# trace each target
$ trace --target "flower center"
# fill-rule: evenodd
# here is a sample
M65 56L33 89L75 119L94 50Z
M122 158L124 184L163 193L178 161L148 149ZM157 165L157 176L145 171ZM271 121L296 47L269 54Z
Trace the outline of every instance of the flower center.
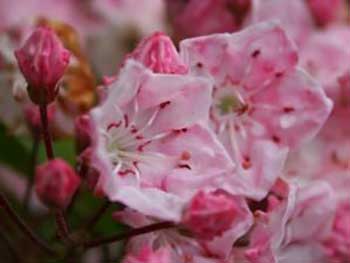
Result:
M218 108L222 116L230 113L238 112L242 107L243 106L240 100L236 97L232 95L227 95L229 96L225 96L219 99L219 103L216 105Z
M136 123L136 117L131 121L126 113L121 120L109 123L104 133L105 139L105 145L108 156L114 168L114 173L123 176L129 174L135 175L137 177L141 176L138 166L139 163L149 164L156 163L161 161L162 156L155 152L148 151L145 147L152 143L153 141L158 140L168 135L170 131L162 132L164 133L149 134L148 130L152 125L163 106L161 105L153 111L149 112L150 114L145 118L140 118L147 121L140 123Z
M218 119L227 119L227 118L231 119L231 118L242 114L246 111L247 107L247 106L243 99L237 91L237 88L233 86L227 86L229 87L220 88L214 91L214 105L213 109L215 117Z

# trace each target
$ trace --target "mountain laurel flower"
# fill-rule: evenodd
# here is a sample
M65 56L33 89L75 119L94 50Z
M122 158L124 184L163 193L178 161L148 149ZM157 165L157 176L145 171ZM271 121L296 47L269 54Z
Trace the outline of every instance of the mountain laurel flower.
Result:
M65 70L69 63L70 57L70 52L65 49L57 36L52 29L45 27L38 27L31 35L20 49L16 50L15 54L19 67L27 82L28 86L28 92L32 101L36 104L41 105L50 103L54 100L58 92L58 82L64 74Z
M234 194L243 194L255 199L260 199L264 197L283 167L288 150L298 147L313 138L320 129L328 117L332 108L332 102L326 96L320 85L297 67L298 58L295 46L289 39L286 33L278 23L267 22L255 25L233 34L217 34L184 40L180 44L180 52L185 62L190 63L190 72L196 75L209 77L215 81L215 85L210 113L211 125L237 165L237 169L231 181L225 181L224 189Z
M70 203L71 199L80 185L81 180L80 178L71 167L71 166L61 159L55 159L48 162L37 167L36 171L35 180L35 186L36 192L39 198L43 203L49 207L60 209L64 209Z
M128 59L119 73L117 80L110 84L108 97L103 103L90 112L93 130L92 137L92 150L91 163L100 174L98 184L110 200L120 202L144 214L166 220L172 220L177 222L181 219L183 206L200 187L209 186L215 187L213 180L208 179L222 172L232 168L228 155L211 130L203 122L208 119L212 88L211 82L204 78L179 74L164 74L154 73L143 65L132 59ZM173 186L182 179L188 182L181 189Z
M234 199L224 192L211 192L207 193L200 190L192 199L189 205L185 210L182 221L183 225L192 232L199 238L206 240L210 240L217 236L222 234L230 228L236 218L238 208Z

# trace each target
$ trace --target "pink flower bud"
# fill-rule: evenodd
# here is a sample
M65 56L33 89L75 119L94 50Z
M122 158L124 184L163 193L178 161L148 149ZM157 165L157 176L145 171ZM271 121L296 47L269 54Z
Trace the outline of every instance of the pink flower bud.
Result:
M177 74L183 74L187 73L188 68L181 60L179 55L171 39L165 34L160 32L157 32L152 35L142 40L133 52L126 57L128 58L132 58L142 63L151 70L156 73Z
M68 65L70 57L70 52L64 48L58 37L56 35L53 30L45 27L38 27L25 43L23 47L15 51L15 55L17 59L19 67L28 84L28 92L33 102L37 104L47 104L53 101L58 91L58 87L57 84L59 80L63 75L65 70Z
M183 216L182 223L199 238L209 240L213 239L216 236L220 235L229 229L232 225L236 217L238 208L234 200L227 194L223 192L216 192L206 193L200 190L192 199Z
M345 6L343 5L342 0L307 0L308 5L316 23L321 26L323 26L335 21L339 17L342 10Z
M90 146L91 142L91 133L92 133L90 116L86 114L79 116L75 119L75 128L76 146L77 152L80 153Z
M71 167L64 160L60 159L55 159L48 162L37 167L36 171L35 180L35 186L36 192L40 200L46 205L50 207L63 209L70 203L71 199L78 188L80 184L80 178Z
M170 263L170 251L167 247L158 249L159 250L153 251L150 247L146 246L141 249L137 255L131 254L127 255L123 262L124 263Z

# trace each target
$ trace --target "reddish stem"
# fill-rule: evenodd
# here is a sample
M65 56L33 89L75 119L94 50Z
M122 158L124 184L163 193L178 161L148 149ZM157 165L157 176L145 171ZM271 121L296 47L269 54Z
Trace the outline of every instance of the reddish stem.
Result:
M62 210L57 210L55 213L56 223L58 231L58 234L60 238L66 241L68 240L69 232L68 226L64 216L64 214Z
M27 237L43 251L49 254L55 254L55 252L42 240L32 231L29 227L17 214L10 205L8 201L5 196L1 193L0 194L0 207L6 212L9 217L18 227Z
M54 159L54 154L53 150L51 134L50 134L48 122L47 110L48 104L44 104L39 106L40 110L41 122L41 128L43 136L46 152L47 157L50 161ZM58 231L59 236L64 240L67 240L69 235L68 226L66 221L62 210L59 210L55 212L56 223Z
M39 106L40 110L41 122L43 138L44 140L47 157L50 161L51 160L54 158L51 135L49 131L48 120L47 113L47 109L48 105L44 104L46 105L41 105Z
M153 224L143 227L132 229L124 233L117 234L113 236L101 238L98 239L85 242L83 246L84 246L85 249L91 248L110 243L120 241L136 236L156 231L175 227L175 224L171 222L160 222L162 223L157 223Z

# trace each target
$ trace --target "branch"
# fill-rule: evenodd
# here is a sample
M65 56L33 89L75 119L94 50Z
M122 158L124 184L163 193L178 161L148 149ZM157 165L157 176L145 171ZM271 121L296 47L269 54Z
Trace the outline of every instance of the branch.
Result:
M47 253L48 254L54 255L55 253L45 242L32 231L29 227L17 214L10 205L8 201L5 196L1 193L0 194L0 206L7 214L10 218L26 236L43 251Z
M164 229L173 228L177 225L171 222L161 222L138 228L132 229L124 233L117 234L113 236L101 238L94 240L88 241L83 244L84 248L87 249L95 247L106 244L124 240L132 237Z

